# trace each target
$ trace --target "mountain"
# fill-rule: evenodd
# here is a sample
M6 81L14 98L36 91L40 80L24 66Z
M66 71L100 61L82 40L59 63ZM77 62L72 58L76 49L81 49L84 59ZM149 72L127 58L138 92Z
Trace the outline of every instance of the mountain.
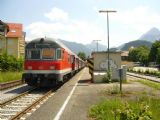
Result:
M65 45L71 50L75 52L74 53L78 54L79 52L83 52L87 55L85 56L90 56L92 51L96 51L97 49L97 44L95 42L91 42L90 44L85 45L80 43L72 42L60 39L58 40L63 43ZM98 43L98 51L106 51L107 49L107 47L103 45Z
M158 29L154 27L154 28L151 29L140 37L138 40L144 40L148 41L153 42L157 40L160 40L160 33L159 29Z
M86 47L90 49L90 51L97 51L97 43L93 41L91 43L86 45ZM103 45L99 43L98 44L98 51L106 51L107 50L107 46Z
M116 48L119 50L127 50L131 47L134 46L132 47L136 47L144 45L150 48L152 45L152 43L156 41L156 40L160 40L160 30L154 27L154 28L151 29L140 37L140 38L134 41L129 42L121 45L118 47Z
M132 41L124 44L124 45L121 49L122 51L126 51L129 50L130 47L136 47L144 45L150 48L151 48L152 44L151 42L143 40L134 40L136 41Z
M64 40L59 39L60 41L61 42L65 45L71 50L75 52L74 53L78 54L79 52L83 52L87 55L85 56L89 56L91 54L91 50L84 45L79 43L73 42L71 42Z

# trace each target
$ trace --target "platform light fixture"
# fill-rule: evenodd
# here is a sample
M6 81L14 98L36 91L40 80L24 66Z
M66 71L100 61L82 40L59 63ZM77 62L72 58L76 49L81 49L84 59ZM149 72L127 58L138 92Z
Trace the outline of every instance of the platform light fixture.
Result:
M94 40L92 41L96 42L96 43L97 53L98 51L98 42L102 40Z
M109 60L109 18L108 13L114 13L118 11L112 10L99 10L99 13L106 13L107 15L107 33L108 47L108 51L107 49L108 55L108 69L109 71L110 67L109 63L110 65Z

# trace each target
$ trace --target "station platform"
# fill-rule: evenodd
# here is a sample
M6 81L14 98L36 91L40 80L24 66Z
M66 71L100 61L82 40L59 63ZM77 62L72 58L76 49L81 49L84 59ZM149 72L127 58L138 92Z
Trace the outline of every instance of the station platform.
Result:
M40 108L39 108L26 119L27 120L88 120L88 110L90 106L96 103L101 100L101 97L96 97L99 92L100 91L106 88L105 87L103 84L96 85L96 86L90 81L91 77L89 73L89 72L88 68L85 68L82 70L77 74L70 80L66 83L59 89L55 92L55 94L51 97L43 104L42 104ZM67 100L69 95L70 97L67 104L66 102L66 98ZM70 94L73 89L74 86L75 88L73 92L72 95ZM66 105L65 107L63 106L66 103ZM64 107L63 111L62 108L62 107ZM60 112L60 115L57 115L59 114Z

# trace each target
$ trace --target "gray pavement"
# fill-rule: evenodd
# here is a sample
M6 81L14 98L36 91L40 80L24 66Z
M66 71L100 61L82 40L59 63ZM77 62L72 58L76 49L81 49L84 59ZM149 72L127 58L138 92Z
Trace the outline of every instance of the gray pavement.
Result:
M68 96L73 87L76 83L77 81L78 83L78 79L81 74L85 72L86 73L88 73L88 69L84 69L77 74L70 80L58 89L52 97L47 100L47 102L46 102L29 117L28 116L27 120L53 120L56 115L61 107Z
M90 106L96 103L102 99L103 99L104 94L99 94L99 96L96 95L99 93L100 93L100 91L104 90L106 86L103 84L94 84L90 83L90 77L88 68L86 68L81 71L69 81L66 83L59 89L56 92L52 97L38 109L33 113L32 113L30 117L27 118L27 120L54 120L55 117L64 103L70 93L70 92L76 83L77 81L78 83L70 99L61 115L59 120L87 120L88 118L87 113L88 115L88 110ZM82 75L80 79L79 81L78 79L80 75Z
M60 114L59 119L55 119L58 120L88 120L88 113L89 107L104 99L111 97L113 96L107 96L103 93L108 89L110 89L114 87L112 86L119 85L118 83L108 84L98 84L90 83L90 78L91 78L89 74L88 68L85 68L76 75L70 80L66 83L59 89L56 91L54 95L50 98L38 109L29 117L28 116L27 120L54 120L55 116L57 116L57 115L71 92L76 83L78 83L75 89L68 102L64 108L64 111L61 111L62 114ZM153 90L146 86L136 82L132 82L128 84L123 84L123 90L132 92L141 91L149 91ZM158 93L159 95L159 90Z

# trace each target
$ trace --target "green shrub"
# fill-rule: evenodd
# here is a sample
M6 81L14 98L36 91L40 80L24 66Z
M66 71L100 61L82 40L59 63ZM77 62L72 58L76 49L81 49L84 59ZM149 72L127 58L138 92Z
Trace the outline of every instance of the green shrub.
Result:
M136 109L132 107L126 102L123 106L121 110L119 110L120 118L120 120L152 120L152 114L150 110L149 111L149 106L145 103L144 102L140 103L139 107L140 105L140 107L137 113L135 110Z
M22 58L18 58L18 59L13 56L9 55L6 54L6 53L2 53L4 54L0 55L0 71L4 71L2 72L7 71L22 71L23 69L23 59Z
M111 78L111 70L107 70L105 75L102 79L102 81L106 83L110 83L112 81Z
M120 92L120 88L118 84L113 84L112 88L107 91L109 94L119 94Z
M149 74L149 69L146 69L145 74Z
M145 97L141 98L139 98L135 100L123 101L125 100L119 99L108 99L103 101L98 104L91 107L89 111L89 116L95 120L159 120L159 117L160 103L159 99L156 99Z

